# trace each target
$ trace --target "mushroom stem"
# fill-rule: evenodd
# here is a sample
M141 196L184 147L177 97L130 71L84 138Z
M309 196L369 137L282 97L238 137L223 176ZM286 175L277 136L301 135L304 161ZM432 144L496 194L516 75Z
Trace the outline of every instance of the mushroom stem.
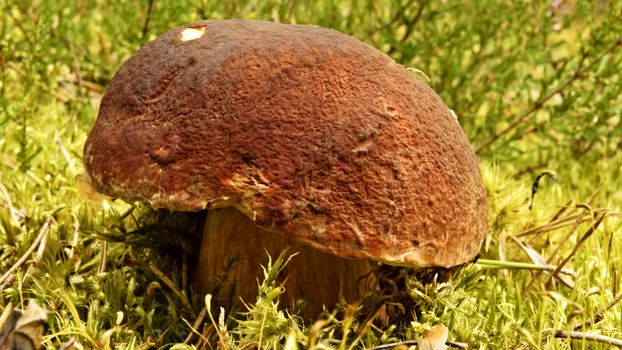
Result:
M240 306L240 299L247 303L253 303L256 299L258 291L258 282L262 275L261 265L267 266L268 256L276 257L288 246L290 254L297 253L282 272L280 278L284 283L285 291L281 298L281 305L301 307L305 317L313 318L318 316L325 306L330 310L341 300L351 303L356 301L364 294L367 285L372 282L361 278L369 274L371 267L367 261L341 258L295 242L285 237L263 229L255 225L253 221L232 206L209 210L204 230L194 281L198 290L204 293L212 293L216 304L223 307Z

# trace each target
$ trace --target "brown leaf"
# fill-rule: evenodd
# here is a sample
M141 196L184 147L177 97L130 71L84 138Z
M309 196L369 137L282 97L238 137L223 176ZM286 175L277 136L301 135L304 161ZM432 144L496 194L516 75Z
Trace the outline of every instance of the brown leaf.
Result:
M36 302L31 300L25 310L21 310L17 309L13 311L0 331L0 350L11 350L15 349L26 350L35 350L40 348L42 341L43 327L47 321L48 316L48 312L39 306Z
M446 344L448 337L448 329L443 325L438 325L433 327L427 331L423 334L423 338L418 341L418 350L445 350L449 348Z

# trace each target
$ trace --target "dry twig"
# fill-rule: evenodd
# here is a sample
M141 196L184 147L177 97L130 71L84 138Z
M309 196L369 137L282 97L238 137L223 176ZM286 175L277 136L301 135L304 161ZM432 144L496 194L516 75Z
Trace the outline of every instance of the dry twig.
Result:
M588 327L594 324L598 323L604 319L604 313L611 309L614 306L622 300L622 292L613 298L606 306L600 309L595 313L593 317L581 324L574 327L574 331L579 331Z
M548 276L547 281L550 280L551 276L554 276L558 274L569 260L575 255L578 250L582 245L595 231L601 223L606 216L607 212L605 211L597 216L594 223L586 232L576 244L570 254L558 264L556 270Z
M48 233L51 220L49 217L45 222L39 233L34 241L23 256L0 278L0 285L10 277L19 267L25 263L39 245L39 244Z
M588 333L573 331L567 331L556 329L548 329L544 332L551 332L555 338L565 338L572 339L593 341L607 344L622 348L622 340L611 337L596 334Z

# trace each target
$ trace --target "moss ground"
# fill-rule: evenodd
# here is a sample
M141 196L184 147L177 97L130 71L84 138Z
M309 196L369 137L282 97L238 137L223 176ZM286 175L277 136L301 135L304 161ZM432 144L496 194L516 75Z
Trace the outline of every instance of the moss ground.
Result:
M615 1L361 1L156 1L36 1L0 0L0 274L0 307L4 315L34 299L51 313L42 338L44 348L144 349L153 348L199 349L296 348L335 349L376 348L384 344L419 339L427 328L441 324L449 329L449 340L480 349L609 349L622 335L622 315L620 281L622 247L620 209L622 205L622 5ZM205 18L256 18L292 23L311 23L340 30L381 49L401 63L424 72L430 84L455 112L480 158L490 202L490 230L479 263L457 270L448 282L422 277L408 270L391 271L404 282L400 290L389 291L395 316L387 325L373 316L376 309L347 307L314 323L277 308L280 289L274 278L288 256L274 257L266 271L257 303L226 317L211 305L210 299L192 292L187 281L197 237L157 241L153 238L198 231L202 216L175 215L102 197L83 187L81 149L107 83L123 61L146 42L174 26ZM531 193L538 177L538 193Z

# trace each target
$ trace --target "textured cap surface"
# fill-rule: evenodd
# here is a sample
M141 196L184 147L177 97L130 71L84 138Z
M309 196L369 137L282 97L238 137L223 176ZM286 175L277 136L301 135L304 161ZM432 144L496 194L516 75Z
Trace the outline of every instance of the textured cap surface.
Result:
M155 207L191 211L234 204L261 226L333 254L354 258L368 258L394 264L451 266L471 260L480 249L487 225L487 202L476 157L459 125L436 93L385 54L353 38L328 29L247 20L201 21L173 29L145 46L126 61L114 77L102 101L98 117L84 148L84 163L93 186L103 193L128 200L147 200Z

